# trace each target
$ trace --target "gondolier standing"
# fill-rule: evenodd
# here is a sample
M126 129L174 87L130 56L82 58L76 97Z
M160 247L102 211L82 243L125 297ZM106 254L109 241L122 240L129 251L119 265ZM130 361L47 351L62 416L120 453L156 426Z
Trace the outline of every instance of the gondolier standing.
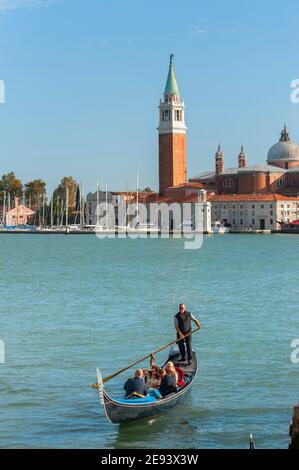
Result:
M174 323L177 334L178 344L180 351L181 357L180 361L186 361L185 352L185 345L186 343L188 365L192 363L192 335L188 336L184 339L182 339L183 337L192 331L192 327L191 323L192 321L196 324L198 328L202 328L200 322L196 319L192 313L186 310L185 304L179 304L179 311L174 317Z

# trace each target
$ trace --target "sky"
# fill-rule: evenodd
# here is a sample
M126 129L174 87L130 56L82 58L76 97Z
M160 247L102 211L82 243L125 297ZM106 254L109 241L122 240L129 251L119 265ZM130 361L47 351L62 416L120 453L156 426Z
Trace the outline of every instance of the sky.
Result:
M140 174L140 187L158 188L158 106L163 94L168 71L169 55L173 53L177 81L186 106L187 142L187 175L191 177L214 167L214 157L219 141L224 151L226 168L235 166L241 145L244 145L249 164L264 163L270 146L277 142L285 121L293 141L299 143L299 106L290 101L291 81L299 77L298 0L262 0L209 0L161 1L125 0L0 0L0 79L5 83L5 103L0 104L0 175L13 170L24 183L36 178L46 180L49 194L64 176L71 175L89 191L95 191L97 178L103 189L107 183L109 190L125 190L126 181L130 189L135 189L136 171Z

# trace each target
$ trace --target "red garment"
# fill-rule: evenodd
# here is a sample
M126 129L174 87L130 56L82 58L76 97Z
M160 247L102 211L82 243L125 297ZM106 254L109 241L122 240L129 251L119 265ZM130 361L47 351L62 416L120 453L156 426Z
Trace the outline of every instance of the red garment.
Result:
M183 369L179 367L175 367L175 369L178 375L178 381L177 386L179 387L181 387L185 384L184 375L185 377Z

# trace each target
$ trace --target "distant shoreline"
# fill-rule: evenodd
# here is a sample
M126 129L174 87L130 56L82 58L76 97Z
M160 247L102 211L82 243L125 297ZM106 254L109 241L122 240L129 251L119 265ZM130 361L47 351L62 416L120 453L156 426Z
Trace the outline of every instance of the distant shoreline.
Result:
M129 232L113 230L107 230L99 232L95 232L88 230L79 230L73 231L66 233L66 230L38 230L34 231L18 230L0 230L0 234L19 235L89 235L114 235L121 238L121 237L133 235L145 235L153 237L163 237L163 235L168 234L171 236L181 234L179 235L202 234L202 232L192 232L170 231L162 231L154 232L146 231L130 230ZM243 235L259 235L282 234L280 235L290 234L299 235L299 230L280 231L276 230L253 230L249 231L234 230L230 230L230 232L223 234L214 234L211 232L203 232L204 235L212 235L219 236L240 234Z

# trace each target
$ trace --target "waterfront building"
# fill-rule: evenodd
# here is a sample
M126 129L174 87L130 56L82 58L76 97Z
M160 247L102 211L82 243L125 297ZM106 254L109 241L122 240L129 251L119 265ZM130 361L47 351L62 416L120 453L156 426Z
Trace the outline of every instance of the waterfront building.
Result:
M280 221L291 222L299 218L299 197L289 197L279 194L269 193L267 194L216 194L209 197L212 207L212 222L221 221L231 225L232 229L239 230L280 230Z
M114 218L116 225L121 224L127 224L127 221L118 221L118 212L117 210L120 204L121 205L137 204L137 198L139 203L146 203L148 196L155 195L154 199L156 199L156 193L147 192L139 191L137 196L137 191L116 192L108 191L104 191L98 190L98 195L97 192L91 193L93 192L88 193L86 199L86 224L93 226L97 225L97 204L101 205L102 209L104 209L106 202L113 207L114 211ZM141 221L146 224L146 219Z
M237 164L234 168L225 168L225 157L220 142L215 155L215 171L205 171L187 181L186 174L186 160L185 143L186 129L184 115L184 103L181 102L171 58L168 77L164 95L164 102L160 102L159 149L159 193L157 202L171 204L175 202L181 203L196 200L204 189L210 206L205 208L204 225L208 232L211 222L222 221L231 225L232 229L239 230L280 230L280 222L291 222L299 218L299 147L293 143L286 125L281 132L280 140L269 148L266 164L248 165L248 159L243 144L236 158ZM176 121L176 108L178 104L182 106L181 121ZM181 141L173 141L173 132L178 132Z
M97 223L97 204L102 204L100 205L107 203L115 205L115 201L114 200L111 192L98 190L98 193L97 191L93 193L89 192L86 197L86 224L89 225L95 226Z
M163 230L177 230L181 229L183 224L188 220L192 226L193 230L207 232L211 232L212 210L212 205L208 197L208 193L204 190L196 185L190 185L187 183L175 189L173 193L171 191L164 196L152 195L147 197L147 213L148 221L156 225ZM152 204L155 203L155 213L150 213L150 204ZM168 211L168 217L162 217L163 211ZM178 207L179 212L179 216L175 217L174 213ZM198 210L202 211L202 221L199 215Z
M293 143L286 125L281 132L280 140L269 148L266 164L249 165L246 151L243 144L236 157L236 166L232 168L225 168L225 156L220 142L214 157L214 170L203 172L188 180L186 172L186 141L185 106L179 90L173 64L173 54L171 56L163 100L160 100L158 133L159 137L159 193L139 193L138 201L146 204L149 209L151 203L155 203L160 207L178 202L183 208L184 203L193 204L204 200L204 231L210 231L211 222L222 219L236 229L262 229L274 230L280 227L277 221L292 221L298 217L299 177L299 147ZM96 225L96 204L106 200L106 193L101 191L99 196L95 193L89 193L87 197L87 220L90 225ZM110 192L107 196L107 201L111 203L116 210L120 204L137 203L137 192ZM139 223L151 222L148 212L137 217ZM171 214L166 228L174 229ZM159 219L156 224L162 228ZM116 219L116 224L122 224Z
M32 223L35 212L30 209L24 205L16 203L16 207L6 212L5 216L5 220L6 226L17 226L30 224Z

